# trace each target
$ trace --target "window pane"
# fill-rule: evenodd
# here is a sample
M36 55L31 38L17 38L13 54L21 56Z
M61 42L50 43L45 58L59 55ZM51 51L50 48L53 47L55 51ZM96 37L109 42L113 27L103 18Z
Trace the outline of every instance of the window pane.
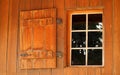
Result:
M85 38L86 40L86 33L84 32L72 32L72 47L85 47L86 45Z
M86 15L72 15L72 30L85 30L86 28Z
M88 17L88 29L96 29L101 30L103 28L102 19L102 14L89 14Z
M85 61L86 55L86 50L81 49L79 50L72 50L71 54L72 52L71 57L71 65L85 65L86 59Z
M88 32L88 47L102 47L102 40L103 42L102 36L102 32Z
M102 49L89 49L88 52L88 65L102 65Z

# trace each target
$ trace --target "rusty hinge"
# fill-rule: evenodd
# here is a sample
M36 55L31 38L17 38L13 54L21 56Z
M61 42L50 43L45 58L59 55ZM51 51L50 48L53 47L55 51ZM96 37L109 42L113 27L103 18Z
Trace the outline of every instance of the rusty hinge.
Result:
M27 59L44 59L53 58L54 56L54 55L53 51L49 50L32 50L34 51L29 50L27 51L21 52L20 56L22 57L20 58Z
M57 51L56 54L57 57L62 58L63 57L63 53L61 51Z

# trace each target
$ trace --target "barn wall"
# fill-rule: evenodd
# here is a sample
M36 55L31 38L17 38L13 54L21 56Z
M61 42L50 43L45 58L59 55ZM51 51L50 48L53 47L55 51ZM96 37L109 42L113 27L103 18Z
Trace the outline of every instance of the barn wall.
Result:
M120 11L119 9L120 5L120 1L118 0L114 0L114 4L113 2L114 6L114 10L113 14L114 12L113 17L114 24L113 31L113 36L114 34L113 38L113 42L114 56L114 65L113 63L114 69L114 75L120 75L120 63L119 65L120 59L120 38L119 40L120 34L120 30L119 32L120 28L120 21L119 23L120 19L120 13L119 15Z
M8 12L9 8L9 0L4 0L6 1L0 1L0 12L1 10L0 15L0 74L2 75L6 75L6 73L7 67L6 69L7 65L6 63L7 61L7 53L6 55L7 51L7 43L8 39L7 41L8 37L8 17L9 19L8 14L9 10ZM2 7L3 5L4 7L5 8ZM7 6L4 6L5 5Z
M1 0L0 3L0 27L0 75L108 75L119 75L120 73L119 71L120 67L119 62L120 57L119 55L120 53L119 48L120 50L119 43L119 38L120 34L119 29L120 29L119 24L119 16L120 10L118 10L118 9L120 5L120 1L118 0L109 0L109 2L106 0ZM18 54L17 56L18 48L18 44L17 44L19 40L18 40L19 20L19 12L22 10L41 9L45 9L43 8L57 8L57 18L62 18L63 22L62 24L57 24L57 51L61 51L63 53L63 57L59 58L58 56L57 61L57 68L55 69L47 69L29 70L20 70L18 67ZM81 9L96 9L98 8L102 8L104 11L104 16L106 21L108 21L104 23L107 25L108 29L106 29L106 32L111 32L105 35L113 36L112 37L105 40L109 41L105 44L110 45L110 46L105 53L105 66L103 67L95 67L97 68L91 67L88 68L84 67L80 68L74 67L66 67L66 49L67 51L66 44L66 29L67 31L66 24L66 13L68 10ZM113 11L114 9L114 13Z

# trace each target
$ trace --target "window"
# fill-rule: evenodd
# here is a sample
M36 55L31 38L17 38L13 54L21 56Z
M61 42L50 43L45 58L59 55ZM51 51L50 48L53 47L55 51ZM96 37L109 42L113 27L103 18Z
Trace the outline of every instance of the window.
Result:
M77 13L79 12L70 13L69 25L68 34L69 46L68 50L70 54L69 53L69 58L70 66L103 66L104 52L104 30L103 26L102 13L101 11L97 12L91 11L93 12L89 12L83 13L81 12Z

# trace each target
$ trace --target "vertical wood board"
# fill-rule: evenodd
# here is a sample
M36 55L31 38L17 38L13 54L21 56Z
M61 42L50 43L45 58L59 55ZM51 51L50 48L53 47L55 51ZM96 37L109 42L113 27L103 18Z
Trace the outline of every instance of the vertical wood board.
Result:
M6 69L7 65L6 63L7 61L7 53L6 55L7 51L7 47L8 33L8 27L9 23L8 25L9 21L8 19L9 17L8 13L9 15L9 0L3 0L5 1L0 1L0 11L1 9L0 16L0 72L2 75L6 75L7 67ZM4 6L5 5L7 6Z

